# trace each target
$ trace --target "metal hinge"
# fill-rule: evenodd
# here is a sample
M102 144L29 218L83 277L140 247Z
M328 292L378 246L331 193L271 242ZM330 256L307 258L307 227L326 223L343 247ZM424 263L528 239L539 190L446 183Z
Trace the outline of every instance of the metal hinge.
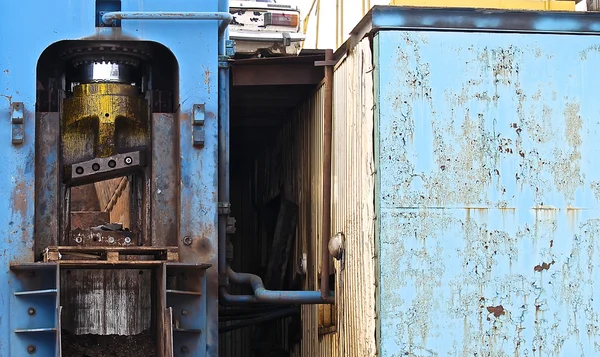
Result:
M231 212L230 203L228 202L219 202L218 205L218 214L223 215L229 215Z
M17 145L22 144L24 141L25 130L24 129L24 104L21 102L15 102L11 104L11 114L12 136L12 144Z
M204 126L205 116L205 104L193 104L192 121L192 133L193 145L196 147L204 147L205 141L205 130Z

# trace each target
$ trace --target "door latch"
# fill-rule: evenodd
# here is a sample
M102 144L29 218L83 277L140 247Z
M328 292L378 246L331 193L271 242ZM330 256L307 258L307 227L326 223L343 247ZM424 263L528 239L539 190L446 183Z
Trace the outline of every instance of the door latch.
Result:
M24 127L24 104L21 102L15 102L11 104L11 114L12 136L12 141L13 145L21 145L24 141L25 130Z

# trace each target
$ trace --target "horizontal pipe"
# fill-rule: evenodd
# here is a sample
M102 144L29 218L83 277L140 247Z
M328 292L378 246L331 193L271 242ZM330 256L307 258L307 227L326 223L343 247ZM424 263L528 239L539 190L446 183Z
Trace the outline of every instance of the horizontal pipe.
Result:
M323 298L320 291L274 291L265 289L262 279L258 276L253 274L234 272L228 265L227 270L227 274L233 283L240 284L249 284L254 291L254 295L230 295L225 288L221 288L221 296L225 302L236 303L257 303L264 302L278 304L334 304L335 300L333 295Z
M263 316L254 319L250 319L233 325L226 326L219 328L219 333L226 333L238 329L245 327L255 325L264 322L280 318L291 316L299 313L299 308L290 308L279 311L267 314Z
M132 19L141 20L145 19L154 20L221 20L219 27L219 32L222 33L233 19L232 15L227 12L126 12L119 11L115 12L108 12L102 15L101 21L105 25L110 26L116 20L125 20Z

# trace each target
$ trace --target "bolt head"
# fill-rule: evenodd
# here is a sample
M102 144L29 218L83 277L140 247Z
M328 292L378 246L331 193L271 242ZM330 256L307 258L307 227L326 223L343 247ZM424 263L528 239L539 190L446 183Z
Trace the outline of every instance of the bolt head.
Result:
M37 348L33 345L29 345L28 347L27 345L27 349L28 353L32 354L35 353L36 349Z
M28 308L28 314L31 315L35 315L36 311L33 307L29 307L31 308Z
M185 236L183 239L183 243L186 245L191 245L192 241L192 238L189 236Z
M130 157L126 157L124 160L125 164L129 165L133 163L133 159Z

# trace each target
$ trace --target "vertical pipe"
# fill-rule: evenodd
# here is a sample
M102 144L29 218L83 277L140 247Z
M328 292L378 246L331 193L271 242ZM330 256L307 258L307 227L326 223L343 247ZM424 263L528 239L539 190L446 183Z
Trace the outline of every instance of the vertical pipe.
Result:
M229 203L229 106L229 92L228 88L229 82L229 68L219 68L218 72L219 80L219 128L218 175L219 179L218 188L218 199L220 203ZM218 270L221 277L226 277L226 238L227 214L219 211L218 230L219 239L218 244Z
M338 48L339 46L340 30L339 25L340 27L340 19L339 21L340 15L340 0L336 0L336 10L335 25L336 29L335 36L335 48Z
M325 65L325 81L324 106L324 150L323 157L322 198L323 202L322 213L322 218L321 251L322 255L321 270L321 295L324 300L329 296L329 268L330 258L328 248L328 241L330 237L331 211L331 160L332 138L332 113L333 65ZM326 50L325 61L333 61L333 50Z
M321 4L320 0L317 0L317 4L316 21L315 41L315 48L319 49L319 34L320 34L319 30L321 11Z
M226 55L226 44L225 42L228 37L228 29L219 32L218 47L219 62L218 75L218 182L218 199L219 203L229 203L229 137L230 133L229 102L229 66L220 62L227 60ZM228 214L220 211L218 218L218 263L219 285L226 285L226 230ZM228 0L219 0L219 12L229 12L229 7Z

